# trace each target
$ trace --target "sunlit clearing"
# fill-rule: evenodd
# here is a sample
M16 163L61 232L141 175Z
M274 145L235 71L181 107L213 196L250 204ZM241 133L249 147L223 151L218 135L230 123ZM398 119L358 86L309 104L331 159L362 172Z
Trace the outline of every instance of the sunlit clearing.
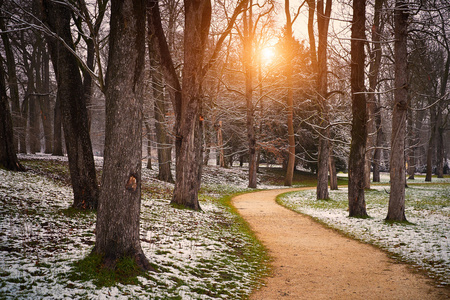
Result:
M263 48L261 51L261 58L263 63L268 64L272 62L275 56L275 52L273 48L271 47L266 47L268 48Z

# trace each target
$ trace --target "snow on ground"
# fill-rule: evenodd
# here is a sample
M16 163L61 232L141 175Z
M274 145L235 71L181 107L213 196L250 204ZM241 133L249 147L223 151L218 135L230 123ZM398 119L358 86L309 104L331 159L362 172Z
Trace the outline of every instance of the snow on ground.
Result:
M238 299L246 297L258 281L261 268L265 268L264 258L252 257L251 248L255 246L250 236L241 232L237 226L236 217L212 197L220 193L212 186L203 195L205 199L200 202L203 211L197 212L172 208L169 204L170 198L164 195L170 195L173 185L155 180L156 171L143 168L144 190L142 201L141 226L141 243L144 253L159 271L140 278L137 285L118 284L112 287L98 288L94 283L71 280L72 264L84 257L91 251L94 243L95 213L77 213L67 209L71 204L73 196L69 186L43 176L38 172L10 172L0 169L0 299L127 299L131 297L138 299ZM222 193L244 190L243 172L230 171L223 175L213 174L206 181L223 189ZM237 184L231 189L226 189L225 184L230 181ZM155 198L153 192L164 197Z
M330 191L330 201L315 200L316 194L315 190L290 193L280 199L283 204L292 209L313 217L323 223L361 241L376 245L397 257L427 271L441 286L448 286L450 282L450 193L449 178L440 181L448 184L426 185L412 185L409 180L410 187L406 189L406 217L411 224L386 223L384 220L387 214L389 186L372 186L372 190L365 193L367 211L370 217L369 219L348 218L348 202L347 189L343 188L337 191Z
M255 254L248 249L254 246L249 236L240 232L236 225L236 216L215 200L221 195L247 190L247 171L243 168L235 167L228 169L209 166L204 168L201 201L202 212L174 209L169 204L173 185L156 180L156 170L143 169L143 190L141 222L141 244L146 256L160 271L138 279L140 284L98 288L92 281L82 282L70 279L72 264L84 257L91 251L94 243L95 213L75 213L67 209L71 204L73 195L70 187L60 182L58 175L51 179L35 168L31 171L23 173L0 171L0 299L126 299L130 298L161 299L179 298L186 299L236 299L245 298L257 282L257 276L264 260L257 257L247 258ZM387 194L389 177L385 174L382 178L384 185L373 185L373 190L367 193L367 208L371 219L355 219L347 217L347 189L331 192L332 201L315 201L315 190L290 195L282 200L289 206L311 216L356 238L376 245L426 270L444 285L450 284L450 191L447 178L446 185L413 185L411 180L407 193L407 219L415 225L387 224L383 221L387 212ZM21 156L24 159L56 160L51 155ZM101 167L102 159L96 157L96 166ZM265 186L260 183L259 188L274 188L274 186ZM417 177L415 183L424 181Z

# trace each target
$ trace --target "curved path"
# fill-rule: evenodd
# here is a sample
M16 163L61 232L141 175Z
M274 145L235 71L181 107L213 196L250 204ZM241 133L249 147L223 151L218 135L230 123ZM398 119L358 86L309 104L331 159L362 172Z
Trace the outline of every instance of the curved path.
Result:
M406 265L397 263L382 251L376 248L345 237L334 231L326 228L315 222L310 218L286 209L275 203L275 197L279 194L300 189L284 189L280 190L270 190L237 196L233 200L234 205L269 251L273 259L273 273L266 281L266 285L252 294L250 299L262 299L266 300L279 299L450 299L449 289L437 288L432 286L430 281L420 274L414 272Z

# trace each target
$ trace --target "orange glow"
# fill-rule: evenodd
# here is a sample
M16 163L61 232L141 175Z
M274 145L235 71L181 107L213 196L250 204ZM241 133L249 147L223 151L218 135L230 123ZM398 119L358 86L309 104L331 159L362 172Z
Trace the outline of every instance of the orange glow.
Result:
M274 60L275 56L275 51L273 47L266 47L261 50L261 57L262 63L267 64L271 63Z

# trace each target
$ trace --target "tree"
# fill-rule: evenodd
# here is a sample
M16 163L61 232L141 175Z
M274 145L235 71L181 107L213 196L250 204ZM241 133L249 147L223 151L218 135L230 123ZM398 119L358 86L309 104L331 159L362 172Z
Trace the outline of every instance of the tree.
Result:
M317 56L313 65L317 66L316 89L317 87L317 102L320 120L319 139L317 185L317 199L329 199L328 186L328 171L329 149L329 126L328 105L327 100L329 96L328 93L328 67L327 57L328 35L328 30L331 13L332 4L332 0L327 0L324 6L324 0L318 0L316 10L317 16L318 38ZM310 39L310 44L314 41Z
M161 60L158 49L158 39L156 35L155 29L151 22L151 18L148 19L148 42L150 66L150 72L152 80L152 87L154 102L154 112L158 160L159 172L157 178L164 181L173 183L174 182L171 171L171 166L172 158L171 153L172 149L167 132L165 123L166 113L166 108L163 83L163 75L159 66ZM152 5L158 5L156 3Z
M17 158L13 135L13 126L10 108L6 91L5 77L3 67L4 66L0 65L0 166L9 170L16 171L24 171L25 169L19 162Z
M170 87L171 99L174 108L176 137L175 143L176 161L176 176L174 193L171 204L187 207L199 211L198 192L201 182L202 160L202 135L201 131L203 119L199 113L202 106L202 83L205 75L209 69L215 62L222 44L226 37L230 32L237 17L248 2L244 0L239 3L230 19L226 28L219 38L208 62L204 66L203 63L209 30L211 14L211 4L209 0L185 0L184 61L182 85L180 84L163 30L157 1L151 0L147 16L149 16L149 27L152 26L157 39L160 61L165 80Z
M176 128L176 179L174 192L172 200L173 204L185 206L198 211L200 208L198 201L198 191L200 187L202 162L202 137L200 132L202 119L200 115L201 101L202 94L201 85L204 76L203 71L203 60L209 29L211 18L211 4L209 0L185 0L184 64L182 77L181 106L178 118L179 122Z
M405 166L405 157L404 153L405 147L406 123L408 103L408 83L407 60L407 40L408 18L409 14L407 2L400 0L396 0L394 15L394 27L395 43L394 47L395 71L395 86L392 119L391 151L390 162L390 192L388 212L386 220L395 221L406 221L405 212L405 187L406 183Z
M352 99L352 113L353 117L352 126L352 139L349 160L349 176L348 189L349 211L349 216L354 217L366 217L367 215L364 194L364 172L366 137L366 100L364 82L364 77L365 57L364 53L365 35L365 0L353 0L353 7L352 33L351 48L351 77Z
M64 129L64 134L68 156L72 186L74 193L74 200L73 207L80 209L95 209L97 205L99 190L97 182L91 142L89 134L87 108L82 86L82 81L77 59L72 53L74 48L70 26L71 10L65 3L56 3L49 0L42 1L43 20L48 26L59 38L49 36L47 39L50 49L51 57L55 71L58 85L57 96L60 102L62 115L62 121Z
M248 10L244 11L243 23L244 21L243 40L243 59L245 79L245 89L246 109L247 113L246 120L247 138L248 142L249 168L249 188L256 188L257 184L257 173L256 175L257 168L256 164L257 160L256 145L256 135L254 125L254 116L253 93L253 82L254 70L252 60L254 32L253 23L253 16L252 11L253 1L250 0Z
M289 148L288 161L284 184L286 186L292 186L292 183L295 165L295 140L293 118L294 118L293 114L294 108L293 100L292 71L293 73L292 64L292 38L293 40L292 31L292 24L290 12L290 5L289 0L285 0L286 29L286 37L287 57L286 72L287 96L287 116L288 138Z
M139 229L141 194L142 119L142 96L139 92L142 81L145 52L145 0L111 0L110 34L108 66L105 80L106 94L106 125L104 163L102 179L102 189L99 200L96 229L96 243L93 251L103 257L104 265L108 268L113 268L118 259L125 257L132 257L140 268L147 270L151 268L140 246Z
M367 98L367 136L365 160L364 183L365 189L370 189L370 176L372 159L374 154L373 148L376 147L376 141L378 133L376 129L376 117L375 113L377 109L376 92L378 84L379 71L381 63L382 52L381 41L382 28L383 24L381 21L381 12L384 0L376 0L374 6L374 12L371 36L372 43L370 51L370 63L368 76L369 86Z
M13 124L17 131L18 136L23 134L22 125L23 123L21 115L19 93L17 76L16 67L16 62L8 34L6 32L5 19L2 12L0 10L0 24L1 36L3 43L6 56L7 71L9 79L8 81L12 112ZM19 141L15 137L14 141L15 149L18 149L19 145ZM0 7L4 6L3 5L3 1L0 1Z

